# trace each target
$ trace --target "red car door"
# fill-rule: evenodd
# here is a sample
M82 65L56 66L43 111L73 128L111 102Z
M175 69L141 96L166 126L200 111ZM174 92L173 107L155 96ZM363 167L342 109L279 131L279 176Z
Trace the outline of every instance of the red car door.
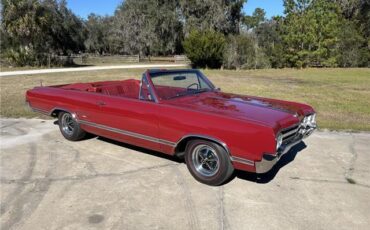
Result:
M100 108L101 100L102 95L97 93L75 92L71 91L68 95L71 101L69 103L73 105L72 112L76 113L78 120L83 124L87 122L96 123L98 122L101 116L101 112ZM64 108L64 105L60 107Z
M137 99L129 98L118 96L102 95L100 108L101 110L101 115L99 119L99 124L105 136L124 142L160 151L160 141L158 138L158 105L156 102L149 100L139 100L139 94Z

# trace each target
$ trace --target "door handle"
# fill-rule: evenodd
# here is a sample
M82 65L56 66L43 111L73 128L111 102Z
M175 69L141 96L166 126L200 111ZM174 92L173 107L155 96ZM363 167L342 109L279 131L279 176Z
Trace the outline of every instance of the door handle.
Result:
M102 106L106 105L106 103L102 101L98 101L97 104L97 105Z

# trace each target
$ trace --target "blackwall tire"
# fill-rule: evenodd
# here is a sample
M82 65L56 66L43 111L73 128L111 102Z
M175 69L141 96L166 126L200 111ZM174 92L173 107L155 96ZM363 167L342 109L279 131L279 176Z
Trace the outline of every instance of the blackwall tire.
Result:
M220 185L228 179L230 178L234 170L234 169L231 163L229 155L223 147L213 142L208 141L199 139L201 140L193 140L188 143L186 148L185 157L186 164L190 172L195 179L202 183L214 186Z
M67 112L60 112L58 115L58 121L60 130L63 136L68 140L73 141L77 141L82 139L86 136L86 132L80 128L79 124L73 116L73 115Z

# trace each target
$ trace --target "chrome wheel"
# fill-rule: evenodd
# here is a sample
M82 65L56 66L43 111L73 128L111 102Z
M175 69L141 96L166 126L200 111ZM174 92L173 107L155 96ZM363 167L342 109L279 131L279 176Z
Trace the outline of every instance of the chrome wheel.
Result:
M70 136L72 136L74 132L75 126L75 124L72 115L68 113L64 113L61 120L62 129L64 133Z
M207 145L202 144L195 147L192 153L192 162L197 172L204 176L205 176L209 177L214 175L218 172L219 168L219 163L220 161L216 153L216 150L211 147Z

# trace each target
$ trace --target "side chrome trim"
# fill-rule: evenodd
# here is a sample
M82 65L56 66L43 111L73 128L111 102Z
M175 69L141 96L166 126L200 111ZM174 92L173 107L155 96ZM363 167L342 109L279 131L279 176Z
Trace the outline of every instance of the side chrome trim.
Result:
M33 107L28 103L27 102L28 107L33 111L36 112L49 116L50 115L49 111Z
M86 125L101 129L116 133L122 134L123 135L132 137L145 140L152 142L158 143L174 147L176 146L176 143L169 141L153 137L137 133L125 130L115 128L99 124L91 122L84 120L79 120L78 123L85 125Z
M71 112L68 110L63 108L57 107L55 107L49 111L37 108L31 106L30 103L27 103L29 108L35 112L41 113L48 116L52 116L52 115L55 110L59 110L70 113L73 117L73 118L77 120L77 116L76 113Z
M254 166L254 161L249 160L244 158L237 157L233 156L235 157L230 157L231 161L240 163L252 166Z

